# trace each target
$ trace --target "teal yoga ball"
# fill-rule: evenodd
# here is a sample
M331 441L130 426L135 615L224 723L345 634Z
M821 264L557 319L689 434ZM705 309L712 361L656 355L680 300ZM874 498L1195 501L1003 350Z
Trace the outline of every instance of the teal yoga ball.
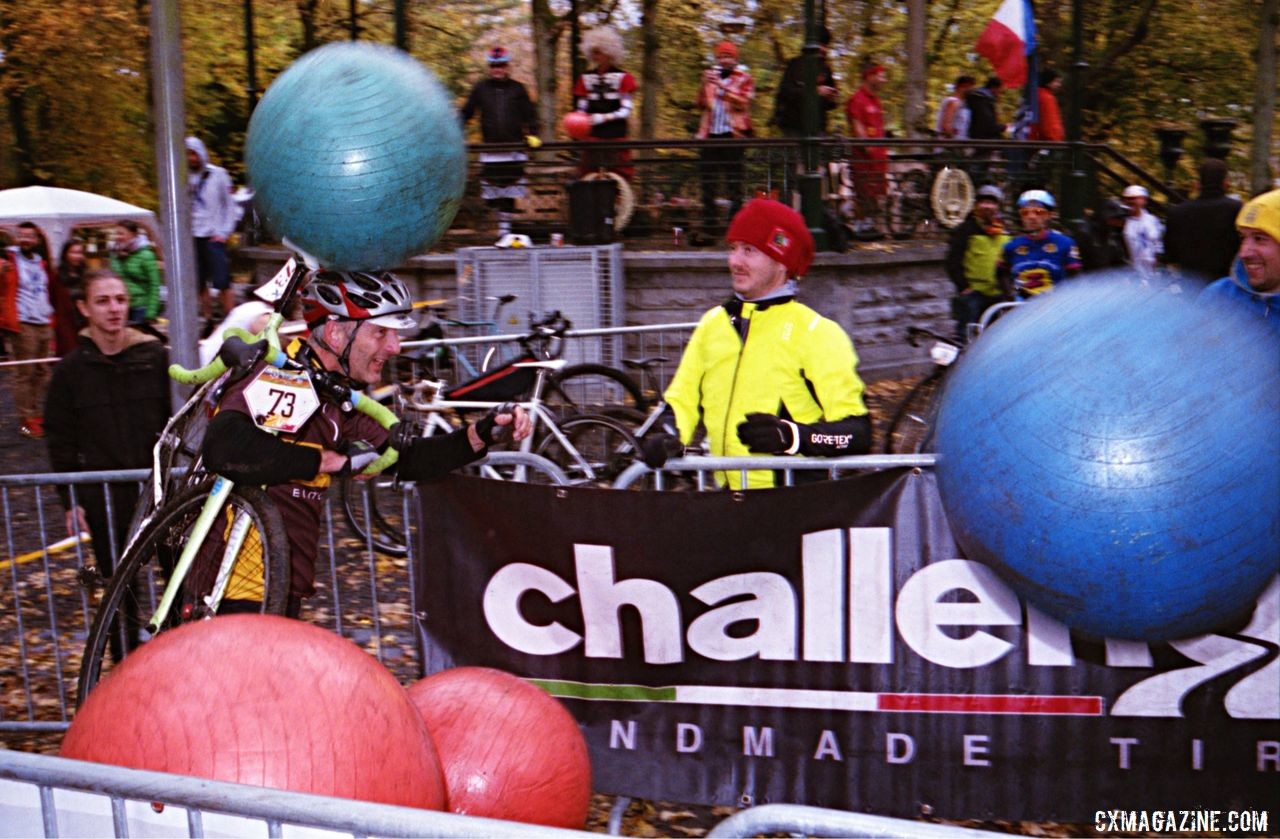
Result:
M1084 635L1163 642L1213 631L1249 618L1260 593L1280 571L1280 344L1257 313L1212 305L1188 289L1179 294L1122 276L1073 280L1004 317L972 344L947 379L936 422L937 476L942 499L958 544L968 557L990 564L1030 603Z
M272 83L253 113L246 138L245 159L257 210L276 235L286 237L325 266L340 270L373 270L394 267L408 257L429 249L447 230L459 207L466 179L465 143L450 96L431 72L407 54L391 47L344 41L320 47L299 58Z

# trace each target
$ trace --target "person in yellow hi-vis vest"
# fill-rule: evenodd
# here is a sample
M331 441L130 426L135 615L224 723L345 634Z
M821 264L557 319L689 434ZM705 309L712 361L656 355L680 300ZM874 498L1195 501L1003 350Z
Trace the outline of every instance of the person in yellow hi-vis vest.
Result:
M712 456L775 454L829 457L867 453L871 439L870 417L863 399L864 386L857 373L857 356L850 338L838 324L795 300L799 280L809 268L816 248L802 215L775 200L753 199L734 217L725 238L730 245L728 262L734 294L726 303L703 314L664 397L675 418L679 442L666 435L647 435L641 444L645 462L655 469L691 441L699 425L704 427ZM755 470L748 472L747 488L773 487L783 482L775 471ZM743 489L741 471L717 472L717 483Z

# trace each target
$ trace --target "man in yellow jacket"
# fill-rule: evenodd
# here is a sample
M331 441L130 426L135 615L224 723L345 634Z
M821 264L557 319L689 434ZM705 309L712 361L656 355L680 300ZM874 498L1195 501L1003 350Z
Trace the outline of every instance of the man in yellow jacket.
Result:
M871 428L852 342L840 326L795 300L799 280L813 260L814 242L801 215L778 201L753 199L734 217L726 235L734 295L726 303L704 313L686 348L678 369L663 397L673 411L682 444L689 444L699 424L705 428L712 456L733 456L756 454L839 456L865 453L870 447ZM674 447L661 436L643 441L646 463L657 469ZM747 488L773 487L782 483L774 471L754 470L748 473ZM717 482L743 489L740 471L717 473Z

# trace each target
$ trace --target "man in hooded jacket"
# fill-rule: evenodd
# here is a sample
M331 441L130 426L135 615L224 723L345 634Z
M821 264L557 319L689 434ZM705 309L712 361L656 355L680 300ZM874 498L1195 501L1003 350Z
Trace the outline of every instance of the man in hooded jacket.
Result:
M188 193L191 204L191 226L197 258L202 317L208 320L212 317L212 289L217 291L224 316L235 306L234 293L231 287L227 242L235 228L238 220L231 179L224 168L211 164L204 142L190 135L185 141L188 170Z

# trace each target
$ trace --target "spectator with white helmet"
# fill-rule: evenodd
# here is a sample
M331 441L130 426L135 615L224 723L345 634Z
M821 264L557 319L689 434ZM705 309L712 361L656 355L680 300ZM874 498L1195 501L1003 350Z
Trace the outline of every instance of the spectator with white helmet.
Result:
M1054 285L1078 274L1081 268L1080 254L1075 241L1069 236L1052 228L1051 223L1057 204L1049 192L1038 188L1021 193L1016 204L1024 233L1012 239L1004 247L996 270L1007 300L1021 300L1050 291Z
M1141 277L1148 278L1156 273L1159 259L1163 251L1163 225L1153 214L1146 210L1149 199L1149 192L1144 186L1130 185L1123 190L1121 199L1129 212L1124 224L1123 235L1128 256L1128 262Z
M734 294L727 302L706 312L693 333L664 397L674 416L680 439L650 434L641 441L646 463L655 468L691 441L699 425L705 428L712 456L757 454L835 456L867 453L872 430L852 342L841 326L795 300L799 280L809 268L814 254L814 241L801 214L774 200L753 199L733 218L725 238L731 245L728 260ZM781 483L774 471L752 470L744 487L740 470L716 473L716 481L736 489L770 487Z
M506 405L493 409L481 419L449 435L422 437L401 423L389 431L361 412L345 411L322 391L319 407L293 434L272 434L258 427L246 391L268 365L261 361L224 390L201 446L204 468L240 483L268 486L268 493L278 506L287 531L291 558L289 614L297 617L302 599L314 594L314 571L324 496L332 476L359 472L393 441L401 456L396 466L398 476L411 481L437 477L482 457L507 427L516 441L528 436L532 426L522 407ZM315 370L335 374L357 387L377 383L387 360L399 352L398 330L417 328L405 283L390 273L340 272L322 269L311 272L303 299L309 334L305 342L290 349L295 358ZM223 612L258 608L258 604L224 604Z
M957 291L951 306L957 325L957 337L965 341L969 324L978 322L984 311L1004 298L997 275L997 268L1004 246L1011 240L1000 214L1003 193L998 187L988 184L978 188L972 210L961 225L951 234L945 261L946 270Z
M1203 292L1200 299L1211 304L1241 306L1268 322L1273 334L1280 340L1280 190L1274 190L1255 197L1243 206L1235 223L1242 239L1238 255L1229 275L1210 284Z

